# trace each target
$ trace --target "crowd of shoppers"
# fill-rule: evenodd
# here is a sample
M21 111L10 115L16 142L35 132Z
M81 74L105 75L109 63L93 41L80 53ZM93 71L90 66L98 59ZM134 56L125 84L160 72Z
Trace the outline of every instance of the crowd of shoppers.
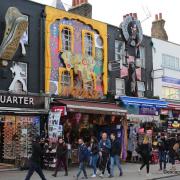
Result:
M78 143L78 151L79 169L75 177L76 180L80 178L82 171L85 179L88 178L86 170L86 166L89 165L92 169L92 173L91 178L95 178L99 176L103 178L106 170L110 179L115 176L114 171L115 164L118 168L119 172L119 176L123 176L123 169L122 171L120 156L121 158L121 141L117 138L115 133L112 132L108 138L107 132L102 132L100 141L98 141L96 137L92 136L89 143L84 142L83 138L79 138ZM168 137L162 132L157 138L157 145L159 161L159 169L160 171L164 170L165 172L167 162L170 162L172 165L171 170L176 171L175 160L180 158L180 137L178 136L172 135ZM41 140L40 142L40 137L36 137L32 145L32 155L30 159L29 168L27 175L25 180L29 180L35 171L38 173L42 180L46 180L42 170L42 159L44 150L48 148L47 141L43 146ZM63 138L59 137L56 147L56 161L55 172L52 176L56 177L60 167L63 166L65 172L64 176L68 176L68 154L69 146L68 142L65 142ZM142 143L138 143L136 150L136 152L140 155L142 160L142 164L139 170L139 174L145 166L148 177L150 174L150 164L152 156L152 145L148 136L145 135Z

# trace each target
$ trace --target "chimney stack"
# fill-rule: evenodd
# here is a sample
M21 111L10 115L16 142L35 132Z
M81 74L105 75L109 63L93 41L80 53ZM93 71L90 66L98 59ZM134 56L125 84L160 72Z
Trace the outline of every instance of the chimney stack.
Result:
M73 8L69 9L69 12L83 16L88 18L92 18L92 5L88 3L88 0L72 0L72 7Z
M168 36L164 27L165 23L165 21L162 16L162 13L159 13L159 17L157 13L155 16L155 20L152 22L151 35L154 39L155 38L163 40L168 41Z

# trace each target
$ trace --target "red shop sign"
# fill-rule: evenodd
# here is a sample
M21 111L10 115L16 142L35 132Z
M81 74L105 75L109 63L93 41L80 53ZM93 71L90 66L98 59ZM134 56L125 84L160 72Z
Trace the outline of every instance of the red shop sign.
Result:
M52 113L53 112L61 111L61 116L63 116L67 115L67 113L66 106L53 106L51 109Z

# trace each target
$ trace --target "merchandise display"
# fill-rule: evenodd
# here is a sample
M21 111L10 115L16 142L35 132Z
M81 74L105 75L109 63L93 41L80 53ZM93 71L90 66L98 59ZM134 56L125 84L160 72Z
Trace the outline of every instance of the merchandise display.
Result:
M4 116L3 120L4 122L4 126L2 127L3 141L2 147L3 149L3 160L7 161L8 160L12 162L13 161L17 165L20 163L22 158L29 158L32 152L32 142L35 137L40 134L40 117L17 116L16 116Z

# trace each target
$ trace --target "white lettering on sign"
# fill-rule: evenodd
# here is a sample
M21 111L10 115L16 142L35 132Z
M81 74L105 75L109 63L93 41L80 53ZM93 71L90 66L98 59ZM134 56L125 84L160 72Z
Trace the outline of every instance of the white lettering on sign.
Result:
M0 95L0 103L3 104L9 104L24 105L34 105L34 98L30 97L16 96L10 96Z

